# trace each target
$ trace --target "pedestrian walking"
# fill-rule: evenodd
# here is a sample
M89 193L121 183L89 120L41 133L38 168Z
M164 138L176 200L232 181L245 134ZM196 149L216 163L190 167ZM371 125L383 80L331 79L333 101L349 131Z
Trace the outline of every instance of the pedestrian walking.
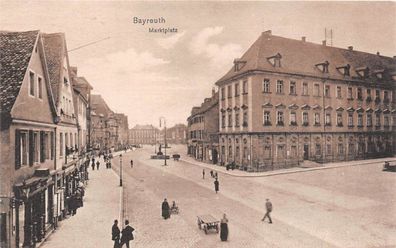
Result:
M217 177L214 182L215 189L216 195L219 190L219 180L218 182Z
M262 219L262 221L266 221L264 220L268 217L270 225L271 223L272 225L272 220L270 214L271 213L273 208L272 205L271 201L268 199L266 199L266 213Z
M113 248L119 248L120 246L120 230L118 226L118 220L114 220L114 223L112 227L112 240L114 241L114 245Z
M98 160L96 163L97 170L99 170L100 162Z
M129 226L129 221L127 220L125 220L125 227L122 231L121 241L120 248L122 248L125 243L127 248L129 248L130 247L129 242L134 239L133 232L135 229L133 227Z
M227 241L228 237L228 219L226 218L226 214L223 214L223 217L220 222L220 235L221 241Z
M130 163L132 169L133 167L133 160L131 158Z
M215 177L217 181L218 178L218 174L219 173L215 172Z
M211 177L213 178L214 176L212 169L210 172Z
M166 198L165 198L162 204L162 216L165 220L166 219L170 218L170 208L169 203L168 203Z
M92 162L91 167L92 165L92 170L95 170L95 158L92 158Z
M205 177L205 169L203 169L202 174L202 179L206 178Z

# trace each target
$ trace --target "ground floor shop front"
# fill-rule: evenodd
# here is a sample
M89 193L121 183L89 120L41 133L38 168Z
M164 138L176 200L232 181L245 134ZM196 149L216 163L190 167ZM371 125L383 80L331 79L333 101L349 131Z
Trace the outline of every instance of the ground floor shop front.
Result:
M372 158L390 156L395 153L395 133L390 131L388 132L379 132L329 133L242 133L220 134L219 148L220 146L219 164L224 166L231 163L235 163L236 167L242 170L249 171L266 171L292 167L297 166L305 160L314 161L320 163L355 160Z

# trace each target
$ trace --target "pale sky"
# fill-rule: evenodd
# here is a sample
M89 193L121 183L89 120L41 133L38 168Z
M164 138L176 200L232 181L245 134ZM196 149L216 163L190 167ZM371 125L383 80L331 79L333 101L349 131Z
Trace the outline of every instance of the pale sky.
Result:
M264 30L271 30L274 35L297 39L306 36L308 41L319 43L323 40L325 28L333 28L333 46L345 48L352 45L356 50L374 53L378 51L383 55L396 56L396 2L201 2L151 2L107 1L101 2L85 1L81 2L77 1L62 2L58 1L20 2L0 0L0 30L16 31L37 30L48 33L57 32L65 32L68 50L105 38L110 38L69 53L70 64L78 67L78 74L85 77L94 88L94 93L101 94L112 110L128 115L130 128L137 124L151 124L158 126L158 117L165 116L168 128L177 123L185 123L192 107L200 104L205 98L210 96L214 83L232 67L233 59L241 56L259 36ZM133 24L133 17L144 18L164 18L166 22L161 24ZM178 33L149 33L149 27L160 28L177 28Z

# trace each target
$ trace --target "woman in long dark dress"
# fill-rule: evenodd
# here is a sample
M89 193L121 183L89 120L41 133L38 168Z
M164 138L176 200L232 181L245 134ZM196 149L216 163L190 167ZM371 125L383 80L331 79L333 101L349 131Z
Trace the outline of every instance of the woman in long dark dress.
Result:
M165 220L166 219L170 218L170 207L168 203L166 198L165 198L162 204L162 216Z
M222 220L221 218L220 229L220 235L221 241L227 241L228 235L228 219L226 218L226 214L224 214Z

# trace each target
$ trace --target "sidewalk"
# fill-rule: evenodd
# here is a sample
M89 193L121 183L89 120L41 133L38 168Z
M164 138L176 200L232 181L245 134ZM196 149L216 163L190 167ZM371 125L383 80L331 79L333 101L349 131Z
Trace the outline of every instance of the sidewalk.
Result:
M113 242L111 239L111 229L114 219L120 219L120 200L122 191L119 185L119 180L112 169L106 169L103 159L101 158L100 170L91 171L91 165L89 168L89 180L85 191L84 206L78 209L76 215L72 216L67 219L60 222L58 227L40 247L43 248L56 248L77 247L86 248L109 247L113 247ZM118 226L121 228L121 222Z
M229 170L227 171L225 166L220 166L212 164L205 163L198 161L186 155L179 160L189 163L221 173L226 174L237 177L263 177L279 175L285 174L298 173L319 170L338 168L342 167L351 166L362 165L367 164L382 163L389 160L396 160L396 158L392 157L374 159L360 160L349 161L341 162L327 163L323 164L319 167L309 168L305 168L297 167L272 171L262 172L248 172L237 170ZM209 174L208 170L206 173Z

